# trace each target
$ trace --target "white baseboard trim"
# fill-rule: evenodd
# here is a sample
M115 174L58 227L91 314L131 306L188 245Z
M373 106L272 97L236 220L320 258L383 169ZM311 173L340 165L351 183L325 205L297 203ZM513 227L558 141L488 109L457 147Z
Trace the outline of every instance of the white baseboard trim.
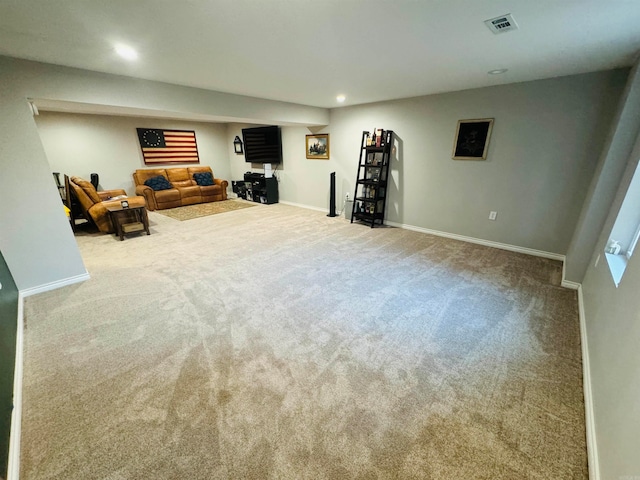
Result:
M19 292L22 297L26 297L37 294L63 287L88 280L90 277L89 273L86 270L85 273L53 282L30 288L24 289Z
M582 287L581 285L577 288L578 294L578 302L580 326L582 357L583 373L583 384L585 411L586 439L587 447L589 478L591 480L600 480L600 473L598 457L595 424L595 416L593 406L593 401L591 384L589 354L585 314Z
M280 200L279 203L288 205L307 209L328 213L328 209L324 208L321 208L309 205L292 202Z
M566 280L562 279L561 286L567 288L575 290L579 290L581 286L581 284L580 283Z
M16 355L14 373L14 383L13 408L11 418L7 480L19 480L20 454L21 430L22 406L23 366L24 336L24 300L23 295L19 293L18 302L18 311L16 341Z
M406 224L402 224L385 220L385 224L396 227L428 234L462 241L491 247L550 259L565 262L565 255L556 253L549 252L492 241L456 234L429 229Z
M563 262L563 279L564 277L564 265L566 258L565 254L561 254L507 244L488 240L440 231L389 221L385 221L384 224L395 227L433 235L496 248L509 251L556 260ZM281 200L279 203L328 213L327 209ZM574 282L566 282L571 285Z

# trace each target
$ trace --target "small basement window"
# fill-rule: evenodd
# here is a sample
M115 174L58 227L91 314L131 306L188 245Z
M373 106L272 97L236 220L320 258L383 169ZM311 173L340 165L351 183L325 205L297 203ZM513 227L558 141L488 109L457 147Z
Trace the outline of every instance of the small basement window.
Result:
M638 242L640 235L640 167L637 167L630 184L611 232L605 250L605 255L616 287L618 287L624 274L628 262L633 254Z

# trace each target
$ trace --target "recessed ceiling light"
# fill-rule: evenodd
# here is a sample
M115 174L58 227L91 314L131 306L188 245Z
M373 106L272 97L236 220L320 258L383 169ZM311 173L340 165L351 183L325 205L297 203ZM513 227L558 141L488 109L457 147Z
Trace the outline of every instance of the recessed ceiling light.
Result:
M116 45L115 50L120 56L130 61L135 60L139 57L136 51L132 48L128 46L124 45Z
M346 96L344 95L338 95L336 98L336 100L340 103L342 103L346 100Z
M504 68L500 69L497 69L486 72L491 75L497 75L502 74L508 71L508 69Z

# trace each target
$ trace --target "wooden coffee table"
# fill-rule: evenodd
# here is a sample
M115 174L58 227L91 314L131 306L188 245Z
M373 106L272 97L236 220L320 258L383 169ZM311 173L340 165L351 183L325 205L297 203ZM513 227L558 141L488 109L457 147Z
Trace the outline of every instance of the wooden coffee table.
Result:
M143 231L146 231L147 235L150 235L149 225L146 207L142 206L138 207L130 207L124 208L120 205L116 205L107 207L111 217L114 226L116 230L115 234L120 237L121 242L126 235Z

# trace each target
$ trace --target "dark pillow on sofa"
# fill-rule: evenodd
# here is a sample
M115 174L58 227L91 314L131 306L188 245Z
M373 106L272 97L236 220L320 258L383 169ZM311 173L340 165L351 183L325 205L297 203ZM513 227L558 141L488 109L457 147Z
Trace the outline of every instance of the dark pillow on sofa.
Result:
M194 173L193 175L194 179L198 185L203 186L210 186L214 185L213 176L210 172L203 172L199 173Z
M145 185L150 187L155 191L167 190L173 188L172 184L163 176L159 174L159 176L152 177L148 179L144 182Z

